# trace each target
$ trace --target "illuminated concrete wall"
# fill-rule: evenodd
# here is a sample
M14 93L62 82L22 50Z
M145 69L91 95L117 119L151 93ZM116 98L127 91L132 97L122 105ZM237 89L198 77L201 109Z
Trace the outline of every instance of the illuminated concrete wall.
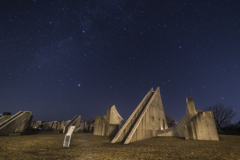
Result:
M194 117L192 118L190 123L185 125L185 139L203 140L214 140L218 141L219 139L215 123L214 117L212 111L205 111L203 112L198 112L198 114Z
M137 107L129 118L116 135L110 143L123 142L126 144L136 141L141 140L148 138L155 137L157 134L157 130L161 130L165 128L168 128L167 125L161 97L159 86L156 90L157 91L150 90Z
M78 116L76 115L64 128L63 132L64 134L67 133L68 129L72 126L76 126L76 127L80 126L81 116L81 115Z
M12 116L9 115L4 115L0 117L0 124L4 122L6 120Z
M64 121L63 120L58 122L57 123L56 131L60 132L61 134L63 132L64 126Z
M14 115L6 120L0 124L0 134L1 136L8 135L11 133L12 133L24 122L28 123L27 122L29 119L31 115L31 112L27 111L20 111Z
M187 103L187 106L186 111L184 116L178 124L168 129L164 130L158 132L157 136L169 136L184 137L185 139L204 140L219 140L216 128L214 117L211 111L203 111L205 112L195 110L195 106L193 98L188 98L186 99Z
M115 105L111 105L113 106L108 107L107 111L107 115L103 116L96 116L95 118L93 134L95 135L106 136L114 136L123 125L125 122L123 118L120 115L116 109Z
M23 120L21 124L16 128L14 132L18 132L19 133L20 132L24 132L27 128L28 130L28 128L30 125L32 121L33 117L33 115L31 115L27 120L27 118Z

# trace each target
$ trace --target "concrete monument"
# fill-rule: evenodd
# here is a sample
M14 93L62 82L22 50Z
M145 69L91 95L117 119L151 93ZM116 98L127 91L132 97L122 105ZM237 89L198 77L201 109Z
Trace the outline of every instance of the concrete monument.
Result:
M118 131L123 125L125 122L123 118L120 115L116 109L115 105L111 105L113 106L108 107L107 111L107 115L101 116L97 116L95 117L94 128L93 134L95 135L106 136L115 136Z
M21 135L24 131L28 129L32 121L33 117L33 115L31 115L28 120L26 117L25 121L24 119L21 124L15 129L14 133L10 133L10 135Z
M0 134L1 136L10 135L8 134L12 133L21 125L24 130L24 127L26 127L26 125L31 115L31 112L29 111L20 111L0 124Z
M0 117L0 124L4 122L6 120L12 116L6 115L4 115Z
M51 130L54 131L56 131L57 127L57 123L59 123L57 121L53 121L52 124Z
M162 101L159 86L154 92L152 88L143 99L138 106L131 115L126 122L118 132L111 142L111 143L122 142L126 144L136 141L158 136L157 135L157 130L163 130L168 128L162 103Z
M68 130L71 126L75 126L76 127L80 126L81 116L81 115L78 116L76 115L64 128L63 132L64 134L68 132Z
M81 121L80 124L80 126L76 127L74 131L75 132L86 132L88 128L88 125L86 121Z
M58 133L63 133L64 127L64 121L62 120L63 121L59 121L57 124L56 131L60 132Z
M219 140L214 118L212 111L205 111L203 112L199 110L197 111L195 110L195 106L193 98L188 98L186 99L187 103L187 106L186 111L184 116L178 124L168 129L161 131L159 131L157 136L171 136L184 137L185 139L204 140Z

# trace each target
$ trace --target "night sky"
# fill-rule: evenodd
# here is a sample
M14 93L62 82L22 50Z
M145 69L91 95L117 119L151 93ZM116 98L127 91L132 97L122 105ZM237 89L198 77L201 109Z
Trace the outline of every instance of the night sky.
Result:
M164 1L156 0L67 0L17 0L0 0L0 112L10 112L14 114L19 111L32 111L35 120L51 121L56 120L70 120L76 115L82 115L82 119L94 118L105 115L109 106L115 105L121 116L126 120L151 88L155 89L159 86L165 111L179 122L186 110L186 97L194 98L196 109L203 110L210 106L220 102L232 106L238 113L233 122L240 121L240 4L239 0L220 1L213 0L205 1L181 0Z

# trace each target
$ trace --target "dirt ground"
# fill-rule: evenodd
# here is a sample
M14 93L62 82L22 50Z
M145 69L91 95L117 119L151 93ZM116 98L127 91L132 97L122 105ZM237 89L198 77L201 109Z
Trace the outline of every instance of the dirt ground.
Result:
M173 137L157 137L144 140L125 145L121 143L113 144L110 143L110 137L93 136L91 133L76 133L72 135L71 143L69 148L64 148L63 146L64 134L59 134L47 132L42 132L36 135L14 136L4 136L0 137L0 160L19 159L32 159L30 160L39 159L47 159L51 160L56 159L62 160L67 159L75 160L96 159L102 160L103 159L129 160L138 159L163 159L167 160L171 159L176 160L180 159L185 160L189 159L194 160L202 159L205 160L214 159L218 160L225 159L229 159L240 160L240 136L224 135L219 135L221 141L199 141L189 140Z

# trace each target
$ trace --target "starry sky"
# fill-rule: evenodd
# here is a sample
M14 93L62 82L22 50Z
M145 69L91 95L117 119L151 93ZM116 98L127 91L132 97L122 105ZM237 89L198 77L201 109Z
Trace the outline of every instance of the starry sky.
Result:
M0 113L8 111L14 114L21 110L32 111L35 120L51 121L56 120L70 120L76 115L82 115L82 119L87 119L105 115L109 106L115 105L121 116L126 120L151 88L156 89L159 85L165 112L178 121L182 118L186 109L186 97L194 98L196 109L203 110L212 105L221 102L226 105L232 105L236 112L240 113L240 2L236 0L222 1L210 0L206 1L180 0L163 1L155 0L73 0L69 1L59 0L0 0ZM234 123L240 120L240 114L233 120Z

